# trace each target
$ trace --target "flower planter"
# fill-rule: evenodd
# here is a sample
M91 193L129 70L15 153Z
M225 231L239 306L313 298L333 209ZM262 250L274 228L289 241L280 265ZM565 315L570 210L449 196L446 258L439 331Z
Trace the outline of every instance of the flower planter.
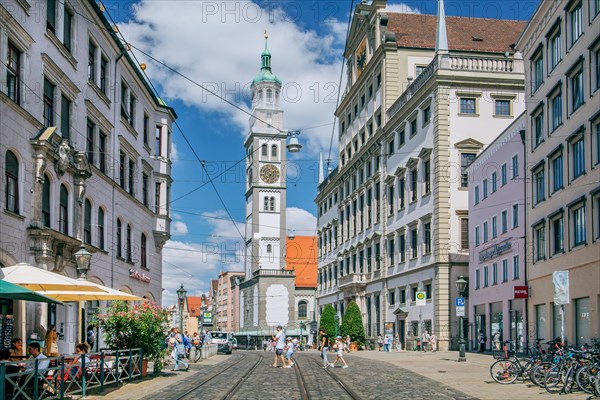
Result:
M148 364L148 360L144 358L142 360L141 373L142 377L146 377L147 376Z
M349 347L350 351L356 351L358 350L358 346L356 342L351 342Z

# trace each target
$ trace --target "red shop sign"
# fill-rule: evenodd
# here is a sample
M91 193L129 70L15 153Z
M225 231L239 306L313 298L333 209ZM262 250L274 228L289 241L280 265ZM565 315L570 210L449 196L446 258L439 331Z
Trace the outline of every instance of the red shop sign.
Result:
M514 289L514 299L528 298L529 296L528 290L528 286L515 286Z

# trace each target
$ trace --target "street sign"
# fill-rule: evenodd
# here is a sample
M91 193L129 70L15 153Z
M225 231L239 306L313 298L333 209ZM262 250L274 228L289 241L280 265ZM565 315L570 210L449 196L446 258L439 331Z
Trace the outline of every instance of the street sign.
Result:
M465 315L465 306L456 306L456 316L460 317L464 317Z
M426 293L424 292L417 292L416 295L416 305L419 306L425 306L426 304Z
M455 303L456 307L464 307L465 305L465 299L462 297L458 297L455 299Z

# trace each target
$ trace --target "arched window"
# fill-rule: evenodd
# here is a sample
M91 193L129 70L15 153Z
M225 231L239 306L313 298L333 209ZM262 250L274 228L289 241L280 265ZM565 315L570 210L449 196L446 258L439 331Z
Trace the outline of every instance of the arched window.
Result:
M307 318L307 302L303 300L298 303L298 319L305 318Z
M272 145L271 148L271 156L273 157L277 157L278 155L278 146L276 145Z
M127 224L126 241L126 245L127 259L126 257L127 262L132 262L132 244L131 240L132 236L132 230L131 225Z
M141 236L141 257L140 264L142 268L147 268L147 240L146 235L142 233Z
M268 253L272 253L272 245L270 244L269 243L266 247L267 254Z
M268 155L268 146L265 144L264 143L261 147L261 155L265 157Z
M44 177L44 181L42 185L42 225L49 228L51 227L51 223L50 188L50 178L45 173Z
M59 216L59 231L64 234L68 236L69 214L68 209L69 209L68 205L69 201L69 194L66 187L63 183L60 188Z
M272 102L273 100L273 93L272 89L267 89L266 94L267 100L268 102Z
M105 221L104 211L101 207L98 210L98 230L97 235L98 247L103 250L105 249L104 229Z
M14 153L8 150L6 153L5 167L6 185L5 193L6 195L6 210L19 214L19 165L18 160Z
M117 219L117 230L116 234L117 246L117 256L118 258L122 258L122 223L120 219Z
M264 200L264 211L269 211L269 197L265 197Z
M92 214L92 207L91 203L88 198L85 200L84 209L84 235L83 239L85 243L90 244L91 244L91 238L92 234L91 230L92 222L91 224Z
M270 197L270 211L275 211L275 197Z

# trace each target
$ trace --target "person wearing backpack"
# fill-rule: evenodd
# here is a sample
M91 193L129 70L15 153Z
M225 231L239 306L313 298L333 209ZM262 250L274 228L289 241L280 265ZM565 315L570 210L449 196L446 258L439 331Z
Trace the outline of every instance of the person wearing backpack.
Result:
M478 352L483 352L485 351L485 347L487 340L487 338L484 333L483 330L480 330L479 333L478 341L479 345L479 349Z

